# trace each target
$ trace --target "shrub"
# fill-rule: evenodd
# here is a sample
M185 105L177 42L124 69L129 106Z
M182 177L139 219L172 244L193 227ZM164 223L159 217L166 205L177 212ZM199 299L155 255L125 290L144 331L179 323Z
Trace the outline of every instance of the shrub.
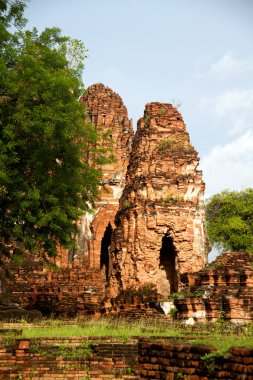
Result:
M127 200L125 200L123 205L124 207L124 209L129 209L131 207L131 203Z
M173 320L176 320L177 318L178 313L178 309L176 307L172 307L174 308L171 308L169 312L170 316Z
M188 140L188 138L187 136L183 136L182 138L181 136L179 141L176 137L170 137L160 141L159 143L158 150L160 152L167 150L169 150L173 152L190 153L194 153L195 151L194 147L192 145Z

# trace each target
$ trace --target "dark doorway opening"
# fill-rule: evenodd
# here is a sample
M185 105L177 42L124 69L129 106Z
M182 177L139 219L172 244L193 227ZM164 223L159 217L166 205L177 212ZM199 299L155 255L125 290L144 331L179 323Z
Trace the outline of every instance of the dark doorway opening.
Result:
M74 249L69 249L67 252L68 258L68 262L69 264L73 263L74 259L74 255L75 253Z
M111 224L109 223L106 229L103 237L101 243L100 265L100 270L105 269L106 280L108 280L110 275L109 271L110 263L110 247L112 235L112 231L113 231Z
M165 270L166 274L170 287L170 293L177 292L178 290L178 282L176 266L177 262L177 255L176 250L173 243L173 240L169 234L170 233L166 233L162 240L162 246L160 252L160 267Z

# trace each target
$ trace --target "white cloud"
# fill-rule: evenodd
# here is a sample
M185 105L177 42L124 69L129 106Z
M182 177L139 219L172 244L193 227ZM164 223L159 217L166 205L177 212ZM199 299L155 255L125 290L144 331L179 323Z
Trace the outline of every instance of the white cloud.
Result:
M245 115L237 115L237 117L232 123L228 132L230 136L237 135L240 133L242 133L242 131L251 129L252 126L253 128L253 124L252 125ZM253 129L252 127L252 131ZM251 119L252 121L252 118Z
M221 79L225 79L232 76L237 76L249 71L253 71L253 60L238 59L234 57L232 53L228 52L227 52L215 63L212 64L210 68L210 72L213 74L218 75Z
M226 91L214 98L214 103L216 112L221 116L227 114L228 112L232 112L245 109L250 108L253 106L253 89L246 89L240 90L236 89L234 90L230 90Z
M253 88L248 89L238 89L228 90L218 95L210 97L204 95L199 101L199 108L203 113L203 111L213 117L214 117L214 126L219 126L231 136L241 134L245 131L251 129L253 132Z
M204 177L206 184L206 196L208 197L225 189L237 190L241 190L242 188L253 187L253 131L249 130L238 138L229 143L222 145L216 145L201 161L201 168L203 169Z

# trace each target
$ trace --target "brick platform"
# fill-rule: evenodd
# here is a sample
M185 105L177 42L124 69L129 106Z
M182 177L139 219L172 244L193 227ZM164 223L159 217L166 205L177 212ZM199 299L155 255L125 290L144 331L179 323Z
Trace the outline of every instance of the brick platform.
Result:
M84 262L78 265L61 268L58 270L50 270L35 262L30 263L18 268L10 268L11 277L9 281L9 302L16 303L29 310L34 309L40 310L45 315L50 315L59 316L67 318L75 317L80 315L84 316L94 315L99 312L102 300L105 296L105 284L103 278L99 269L92 269Z
M22 378L22 380L34 380L41 379L45 380L60 379L74 379L78 380L89 379L105 379L112 380L116 379L137 380L138 366L137 341L134 340L127 342L117 339L103 337L102 341L98 338L36 339L26 339L6 340L0 339L0 380ZM86 343L90 345L91 353L79 357L74 359L64 357L58 354L55 355L52 353L61 347L65 347L64 352L67 357L67 349L72 350L74 346L77 348Z
M143 338L124 341L114 338L106 337L95 338L35 339L0 339L0 380L8 379L37 380L67 379L84 380L108 379L143 380L149 379L184 380L253 380L253 349L231 348L225 356L214 356L208 359L202 359L207 354L214 354L215 350L212 346L177 343L167 338L159 338L159 340ZM76 359L66 357L67 350L73 350L88 342L91 352L81 355ZM64 347L64 354L53 355L60 347Z
M185 290L192 295L176 300L175 304L179 311L179 317L182 319L193 318L197 321L207 321L205 320L215 321L222 315L226 320L230 320L236 322L245 322L253 320L253 277L252 254L237 252L226 252L221 255L204 269L196 273L189 273L181 276L181 280L184 285Z
M156 343L141 341L139 344L139 368L141 380L152 379L181 380L224 380L238 380L253 380L253 350L238 348L231 348L228 353L223 357L215 357L209 360L202 359L205 354L209 354L215 352L214 347L203 345L177 344L165 342Z

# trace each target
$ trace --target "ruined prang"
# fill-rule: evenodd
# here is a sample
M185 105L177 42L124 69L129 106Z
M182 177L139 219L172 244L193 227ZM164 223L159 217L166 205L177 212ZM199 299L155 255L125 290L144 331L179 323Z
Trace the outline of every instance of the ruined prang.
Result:
M128 115L127 110L120 96L107 87L100 83L88 87L87 91L80 100L85 106L88 118L86 121L92 123L101 133L105 133L107 137L102 147L112 146L114 159L113 163L101 166L102 180L100 186L100 194L99 198L95 203L94 213L90 214L85 214L79 222L80 232L78 239L78 247L73 255L72 260L79 259L85 259L89 261L90 267L99 268L105 272L106 277L110 276L108 272L109 250L112 231L114 227L114 220L119 204L119 200L122 194L125 184L125 177L130 153L133 134L132 121L128 119Z
M111 266L110 289L112 296L118 295L119 291L129 288L136 288L149 284L155 284L159 294L165 297L181 288L180 275L186 272L195 272L203 268L207 261L209 247L205 227L205 214L203 202L204 184L201 171L197 170L199 159L196 151L190 142L189 135L181 115L171 104L159 103L155 102L146 105L144 116L138 122L137 130L133 140L132 150L126 178L126 184L120 202L119 210L116 216L116 227L110 249L111 255Z

